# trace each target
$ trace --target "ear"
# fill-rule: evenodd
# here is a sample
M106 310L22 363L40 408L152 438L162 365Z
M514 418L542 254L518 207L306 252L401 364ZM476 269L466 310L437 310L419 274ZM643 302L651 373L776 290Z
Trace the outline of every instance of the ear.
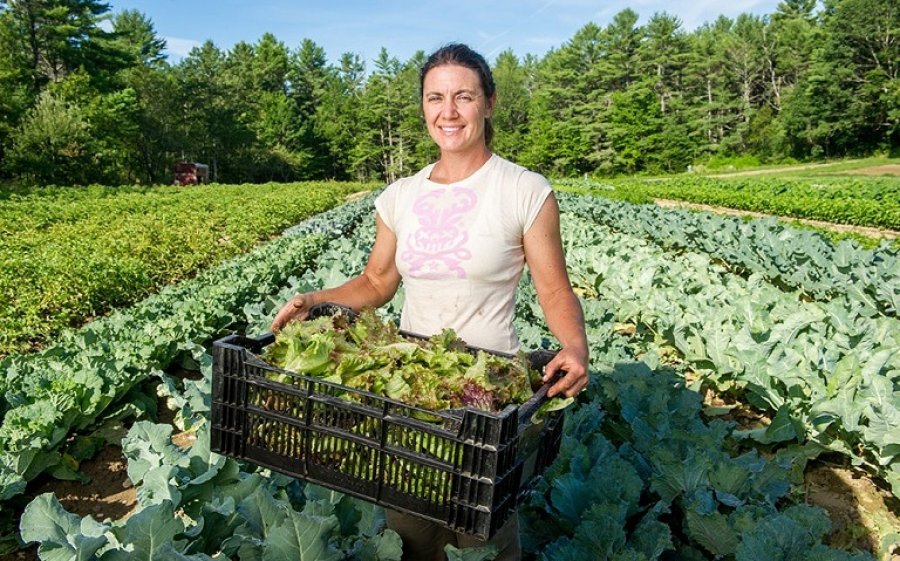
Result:
M486 118L492 118L492 114L494 110L496 103L497 97L495 92L489 97L486 109Z

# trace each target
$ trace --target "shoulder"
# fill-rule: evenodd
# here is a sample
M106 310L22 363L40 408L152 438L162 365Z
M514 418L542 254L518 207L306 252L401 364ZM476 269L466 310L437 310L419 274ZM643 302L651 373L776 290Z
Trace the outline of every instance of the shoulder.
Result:
M528 191L536 191L541 192L550 190L550 184L546 177L541 174L532 171L520 165L499 156L493 155L494 160L493 164L497 173L502 175L507 178L514 179L516 185L521 189Z
M382 220L392 227L406 203L403 201L409 201L422 186L429 175L434 164L430 164L415 174L401 178L388 185L375 199L375 207Z
M432 169L435 164L429 164L413 175L402 177L387 186L384 190L383 194L388 194L391 196L397 196L421 186L430 175Z
M495 155L492 164L497 188L496 192L502 196L502 208L508 213L519 232L527 231L534 222L544 203L552 191L549 181L542 175Z
M413 175L402 177L385 187L383 191L378 198L389 197L397 197L417 187L422 185L429 176L434 164L429 164Z

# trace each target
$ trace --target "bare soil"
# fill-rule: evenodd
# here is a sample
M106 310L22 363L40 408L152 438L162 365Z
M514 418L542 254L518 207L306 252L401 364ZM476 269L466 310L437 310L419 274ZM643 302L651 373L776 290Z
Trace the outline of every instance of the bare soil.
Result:
M721 178L751 176L762 175L785 172L810 170L813 169L826 168L834 164L826 163L817 163L815 164L802 164L773 168L759 169L740 171L726 172L706 175L708 177Z
M832 546L847 549L859 549L878 555L881 537L900 530L900 501L892 496L890 492L876 485L866 473L846 466L815 462L805 472L804 495L807 503L827 510L834 525L826 540ZM35 490L35 495L46 492L54 492L67 511L82 516L90 515L99 520L116 520L127 517L134 513L137 506L136 493L127 476L127 463L119 446L107 446L94 459L83 461L79 469L91 479L86 485L75 481L48 480ZM741 429L750 429L768 425L769 419L749 406L721 398L707 390L704 401L710 407L728 407L731 411L722 417L736 422ZM38 561L37 547L33 545L23 550L0 556L0 561ZM173 443L188 448L195 438L191 433L177 432L173 434ZM900 542L880 557L880 561L900 561ZM160 422L171 422L173 415L160 400L159 404Z
M127 475L127 460L123 457L121 448L117 446L110 446L103 449L97 457L82 463L80 471L91 479L86 485L76 481L51 481L42 486L37 493L53 492L67 511L82 516L91 515L97 520L111 519L116 520L126 517L132 513L137 505L135 490Z
M64 508L69 512L82 517L89 515L100 521L107 519L117 520L128 516L133 513L137 505L135 490L127 476L127 463L119 446L107 446L95 458L81 462L80 471L91 480L84 484L77 481L48 480L33 491L35 496L49 492L54 493ZM20 551L0 556L0 561L38 561L37 546L33 545Z
M706 177L721 178L751 176L774 174L797 171L815 170L826 169L833 166L842 165L848 162L802 164L762 169L740 171L710 174ZM900 176L900 164L884 164L882 165L863 167L840 171L835 171L834 173L845 175L889 175Z
M823 463L808 468L805 474L805 496L807 503L821 507L827 511L832 521L832 530L828 537L829 543L834 547L869 551L877 554L881 547L880 538L900 530L899 501L886 490L879 487L862 471L843 466L830 465ZM888 548L882 557L882 561L900 561L900 540Z
M900 176L900 164L884 164L886 165L873 166L840 172L836 172L838 173L850 175L869 175L874 176L881 175Z
M865 471L842 464L833 464L822 458L809 463L804 473L803 497L807 504L820 507L827 511L832 522L832 529L824 541L831 546L849 551L858 550L870 552L881 561L900 561L900 542L885 547L883 554L879 557L884 537L900 531L900 501L888 490L876 484ZM729 399L724 399L708 388L704 394L704 406L728 411L717 418L734 422L739 430L750 430L764 427L770 424L769 418L746 404Z
M893 240L900 237L900 231L885 229L839 224L823 221L775 216L777 218L788 220L840 233L855 233L864 235L872 238ZM654 199L657 205L666 208L685 208L735 216L750 216L756 218L766 218L774 216L758 212L740 210L727 207L716 206L665 199Z

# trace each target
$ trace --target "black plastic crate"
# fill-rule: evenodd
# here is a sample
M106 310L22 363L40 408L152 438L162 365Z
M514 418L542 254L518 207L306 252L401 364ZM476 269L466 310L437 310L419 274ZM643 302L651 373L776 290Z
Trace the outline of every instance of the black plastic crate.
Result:
M452 530L488 539L502 526L540 474L558 454L563 426L561 410L550 414L542 424L531 424L531 415L545 399L547 385L525 404L508 406L498 414L473 409L430 411L377 395L293 373L271 366L256 356L275 338L271 333L254 339L233 335L214 342L213 353L212 449L218 453L244 460L391 508L442 524ZM541 349L530 354L532 366L540 371L555 354ZM291 384L270 380L271 373L290 374Z

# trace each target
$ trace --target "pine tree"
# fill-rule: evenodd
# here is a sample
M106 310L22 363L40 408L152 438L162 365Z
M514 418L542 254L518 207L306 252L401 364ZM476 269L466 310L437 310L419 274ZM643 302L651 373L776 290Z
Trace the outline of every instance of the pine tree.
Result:
M128 55L117 49L113 40L113 35L100 27L100 22L107 17L109 5L98 0L7 0L0 3L11 23L14 33L8 37L15 42L13 48L18 50L28 69L36 91L48 82L60 80L70 73L83 67L95 80L112 75L128 65Z
M351 155L356 138L361 134L360 117L360 103L365 77L365 66L359 56L353 53L346 52L341 55L339 66L330 72L325 87L325 91L317 111L316 127L319 135L326 141L330 158L330 168L326 177L337 179L350 179Z
M176 152L181 159L201 161L210 164L211 181L219 181L221 177L228 177L230 181L245 179L236 172L241 160L230 157L234 149L253 143L254 134L241 123L236 105L229 94L226 81L226 55L210 41L206 41L202 46L193 48L175 69L178 82L177 103L181 113L177 119Z
M162 67L165 63L165 57L166 41L157 35L153 23L142 13L136 10L126 10L115 15L112 21L114 41L119 49L131 56L132 64L157 68Z
M497 87L497 103L493 113L493 124L495 132L493 143L493 150L502 156L518 162L524 148L523 143L527 131L528 117L527 110L530 98L528 89L529 77L526 69L511 50L505 50L498 55L493 70L494 79Z
M785 104L783 120L796 155L818 157L851 154L865 154L877 149L895 149L900 139L900 82L898 78L900 54L900 9L892 0L843 0L827 2L823 15L823 45L815 51L810 69L798 82L795 94Z
M574 37L561 48L548 54L538 67L537 80L529 111L528 149L522 156L524 163L550 175L579 175L590 171L601 161L603 148L602 117L606 103L600 62L606 53L602 30L594 24L587 24L577 32Z

